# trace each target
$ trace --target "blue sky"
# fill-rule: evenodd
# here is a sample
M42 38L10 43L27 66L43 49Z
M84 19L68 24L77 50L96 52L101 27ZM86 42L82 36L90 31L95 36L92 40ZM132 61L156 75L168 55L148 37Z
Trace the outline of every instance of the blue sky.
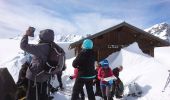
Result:
M129 23L142 29L148 28L155 24L163 22L170 23L170 0L0 0L0 38L7 37L11 37L16 36L22 33L24 33L28 26L33 26L37 28L36 34L38 34L39 30L50 28L54 30L56 34L93 34L97 32L101 31L124 21Z

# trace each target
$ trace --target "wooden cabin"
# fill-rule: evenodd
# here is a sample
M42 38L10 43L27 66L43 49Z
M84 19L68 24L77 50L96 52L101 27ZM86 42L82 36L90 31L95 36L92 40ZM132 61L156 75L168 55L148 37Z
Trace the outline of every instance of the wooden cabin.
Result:
M94 48L93 48L96 55L96 57L98 61L103 59L110 55L112 53L118 51L122 48L127 46L133 43L133 42L137 42L139 46L139 47L143 52L148 54L152 56L154 56L154 47L170 46L170 43L157 37L146 32L136 27L125 22L122 22L122 23L95 34L88 37L80 40L71 44L70 45L70 49L73 49L73 47L75 51L75 55L76 55L80 52L82 43L84 39L88 39L87 38L92 40L94 44Z

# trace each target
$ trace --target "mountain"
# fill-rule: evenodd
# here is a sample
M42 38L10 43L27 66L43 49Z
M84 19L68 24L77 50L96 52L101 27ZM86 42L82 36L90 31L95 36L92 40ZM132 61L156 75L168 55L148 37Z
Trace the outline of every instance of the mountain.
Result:
M145 31L150 33L151 34L160 38L164 40L170 41L170 25L164 22L163 23L157 24L147 29L145 29Z
M79 40L88 36L89 35L85 35L84 37L84 35L70 34L58 34L56 35L55 36L55 42L74 42ZM37 35L34 36L36 37L30 37L30 41L31 40L39 41L39 36ZM20 35L19 36L12 38L9 39L20 40L21 40L22 36Z
M74 42L79 40L85 37L86 36L81 35L71 34L66 34L68 35L65 34L63 35L56 35L55 37L55 41L58 42Z

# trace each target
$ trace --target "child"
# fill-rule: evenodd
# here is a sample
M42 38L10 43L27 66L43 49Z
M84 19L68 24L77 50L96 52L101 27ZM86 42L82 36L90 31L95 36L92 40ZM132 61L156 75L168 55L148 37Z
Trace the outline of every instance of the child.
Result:
M78 69L76 68L74 68L74 75L68 77L72 80L74 79L77 78L78 74ZM85 100L85 95L83 90L81 91L80 92L80 96L81 100Z
M112 71L115 76L117 79L115 82L114 84L113 82L112 92L112 96L114 96L115 94L116 98L122 98L123 90L124 92L124 87L122 82L119 77L119 71L120 73L123 69L123 68L120 64L120 66L113 69Z
M113 76L113 73L110 67L109 68L109 64L107 60L104 60L100 62L101 66L101 67L98 72L98 78L100 81L100 86L102 93L102 97L103 95L104 100L113 100L112 96L111 95L111 89L113 82L113 80L107 81L106 81L103 79L109 77Z

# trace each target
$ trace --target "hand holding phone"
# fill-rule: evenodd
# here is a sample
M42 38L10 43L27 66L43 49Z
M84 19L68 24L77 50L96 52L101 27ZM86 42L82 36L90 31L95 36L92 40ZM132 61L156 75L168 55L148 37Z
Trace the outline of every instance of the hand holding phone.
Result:
M34 27L29 27L27 30L25 35L27 35L31 37L34 37L34 33L35 29Z

